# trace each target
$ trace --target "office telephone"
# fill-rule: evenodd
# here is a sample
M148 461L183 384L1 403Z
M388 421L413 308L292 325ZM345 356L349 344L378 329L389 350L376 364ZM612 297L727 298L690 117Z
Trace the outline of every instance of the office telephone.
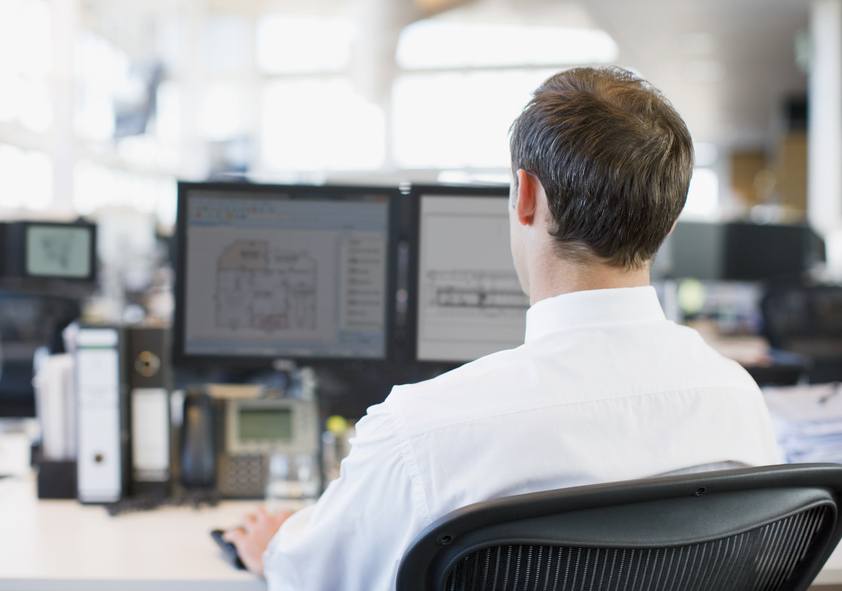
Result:
M319 442L318 412L314 401L285 398L215 399L205 394L188 394L185 400L181 455L181 483L188 488L214 488L224 498L261 498L265 495L272 454L282 454L292 457L309 456L314 459L318 456Z
M189 392L185 396L183 408L183 420L180 441L180 482L186 489L209 489L215 487L217 475L216 469L218 450L216 419L218 402L205 393Z

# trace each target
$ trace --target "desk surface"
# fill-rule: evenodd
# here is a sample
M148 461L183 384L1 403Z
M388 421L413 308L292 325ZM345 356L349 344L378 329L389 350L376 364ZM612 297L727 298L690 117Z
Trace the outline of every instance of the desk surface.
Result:
M827 591L842 591L842 543L836 549L813 584L812 589Z
M245 513L259 505L254 502L225 502L213 508L171 507L110 517L102 507L80 505L75 501L37 501L33 479L0 480L0 591L169 591L266 591L263 580L230 566L208 534L211 529L239 523ZM825 591L842 590L842 545L839 546L816 581L813 589Z
M33 479L0 480L0 590L43 591L58 589L69 591L138 591L148 589L263 591L266 585L261 579L231 567L209 535L210 529L238 524L245 513L258 505L253 502L225 502L213 508L171 507L110 517L102 507L82 506L75 501L37 501Z

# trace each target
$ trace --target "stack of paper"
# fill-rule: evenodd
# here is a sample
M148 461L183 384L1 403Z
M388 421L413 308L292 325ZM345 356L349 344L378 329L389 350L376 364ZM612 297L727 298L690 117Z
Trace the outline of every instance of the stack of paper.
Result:
M835 384L763 389L766 401L775 423L779 443L784 452L787 462L798 463L827 462L842 463L842 386Z
M42 448L43 458L47 460L75 460L77 453L77 426L76 399L74 383L74 366L72 356L68 354L46 355L36 355L36 373L33 383L36 395L36 405L42 436Z

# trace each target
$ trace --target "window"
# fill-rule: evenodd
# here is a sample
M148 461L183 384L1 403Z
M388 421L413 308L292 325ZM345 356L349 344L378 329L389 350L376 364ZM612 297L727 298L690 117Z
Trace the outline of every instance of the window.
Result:
M692 176L686 204L681 216L692 218L711 218L716 216L719 206L719 178L716 172L710 168L696 168Z
M577 64L609 63L617 58L618 46L606 32L597 29L499 24L472 24L434 17L411 24L401 32L397 53L398 66L403 69L393 88L392 136L395 162L399 168L420 169L476 169L509 170L508 132L511 124L529 100L533 91L548 77L564 67Z
M3 0L0 4L0 89L0 121L16 123L36 132L48 132L52 122L49 81L52 64L52 48L50 10L48 4L42 0Z
M301 16L273 15L260 18L257 30L257 60L259 68L266 73L310 73L320 71L341 71L349 65L354 32L352 24L344 20Z
M130 65L127 55L99 36L88 33L81 36L76 46L77 107L75 118L76 131L83 139L106 141L113 137L115 124L114 103L120 88L128 85Z
M210 83L205 92L200 110L199 123L200 132L204 138L213 141L221 141L247 134L250 129L250 120L254 105L249 104L249 90L241 84L223 83Z
M508 130L513 120L517 117L537 86L555 70L532 71L501 71L406 74L395 83L393 99L393 137L396 163L405 168L509 168Z
M53 176L52 162L48 156L42 152L25 150L9 145L0 145L0 168L3 172L0 191L0 207L17 208L36 210L44 210L50 206L53 198L52 180Z
M92 214L101 208L112 206L130 206L145 213L154 213L163 224L173 224L175 220L176 188L175 181L162 176L135 173L100 165L92 162L81 161L74 168L74 193L73 208L82 215Z
M385 124L382 110L358 94L347 79L311 79L270 82L263 93L261 125L261 164L266 168L283 171L296 170L339 170L376 169L383 165L385 153Z
M404 29L401 35L397 55L399 65L406 69L492 67L513 66L553 66L612 62L617 58L618 50L617 45L609 35L602 30L543 26L529 26L486 24L469 24L428 19L416 22Z
M160 85L157 95L157 113L153 123L155 135L159 143L175 147L181 140L182 129L181 122L181 114L182 102L177 83L165 81Z

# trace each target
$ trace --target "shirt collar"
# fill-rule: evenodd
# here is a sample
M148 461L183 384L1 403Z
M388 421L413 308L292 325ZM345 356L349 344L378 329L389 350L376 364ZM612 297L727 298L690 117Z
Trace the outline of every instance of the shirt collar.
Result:
M525 341L529 342L559 331L576 327L650 322L664 320L665 316L657 297L655 289L651 286L581 291L551 297L540 301L530 307L527 312Z

